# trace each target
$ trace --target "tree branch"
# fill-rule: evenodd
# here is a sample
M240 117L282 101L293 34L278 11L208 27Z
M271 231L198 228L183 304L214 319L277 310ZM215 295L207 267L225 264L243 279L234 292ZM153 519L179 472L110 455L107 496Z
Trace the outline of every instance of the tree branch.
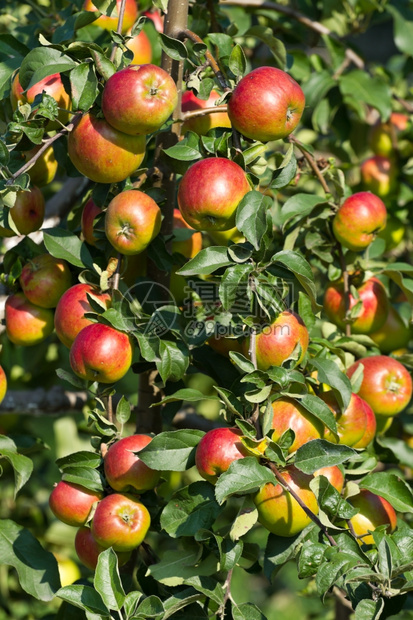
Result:
M60 386L54 386L48 390L41 388L20 391L8 390L0 407L0 415L6 415L11 413L21 415L41 416L52 414L72 413L81 411L91 397L86 391L67 391Z
M349 276L345 259L342 248L340 243L337 244L343 278L343 287L345 307L345 319L347 319L350 311L350 295ZM346 337L351 337L351 323L346 321L345 328L345 333Z
M122 34L123 23L124 17L125 12L126 0L121 0L121 1L118 18L118 23L116 32L120 35ZM113 44L110 60L112 62L113 62L115 58L118 45L115 41Z
M205 56L219 83L221 88L226 92L231 90L228 85L224 76L219 67L217 62L211 52L207 49L205 52ZM204 40L192 31L188 29L184 29L186 30L181 31L179 38L189 38L192 42L204 44Z
M289 141L295 145L299 149L310 166L314 173L317 177L324 190L326 194L329 194L330 192L328 185L319 168L316 161L300 143L295 136L291 135L289 137Z

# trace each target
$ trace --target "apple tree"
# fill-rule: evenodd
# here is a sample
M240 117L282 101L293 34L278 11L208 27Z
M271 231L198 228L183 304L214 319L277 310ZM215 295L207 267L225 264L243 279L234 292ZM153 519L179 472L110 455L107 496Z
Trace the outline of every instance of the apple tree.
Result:
M412 335L413 267L411 258L413 10L408 2L279 3L248 0L155 0L73 0L8 0L0 10L0 185L1 289L4 312L0 375L0 450L2 469L0 620L4 618L222 619L269 620L287 617L280 603L286 581L303 594L287 611L303 617L367 620L411 617L413 606L413 510Z

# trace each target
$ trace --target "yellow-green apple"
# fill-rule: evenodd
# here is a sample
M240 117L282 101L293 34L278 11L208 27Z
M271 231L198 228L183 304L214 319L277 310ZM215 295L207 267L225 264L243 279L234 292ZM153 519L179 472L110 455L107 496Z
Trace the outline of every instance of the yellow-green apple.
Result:
M110 30L116 31L118 26L118 18L122 0L116 0L116 5L110 15L102 15L92 24L98 26L105 30L112 31ZM138 16L138 8L135 0L126 0L124 16L122 26L122 33L124 33L132 27ZM83 7L85 11L96 11L98 10L91 0L85 0Z
M340 494L344 487L345 477L343 471L337 466L326 466L314 472L314 476L322 475L326 477L330 483Z
M350 497L348 500L354 507L359 509L359 513L350 519L350 520L356 535L364 537L359 540L360 544L374 544L374 539L372 535L367 533L374 531L379 525L387 525L387 533L390 534L396 529L397 521L397 516L394 509L387 500L363 488L358 495Z
M304 358L306 354L309 342L309 336L308 331L301 318L297 314L287 311L283 311L272 324L264 327L261 332L256 335L256 353L258 370L266 370L272 366L280 366L294 354L298 354L296 365L300 364ZM247 355L249 350L249 339L244 340L244 354Z
M209 431L203 436L197 447L195 459L197 469L202 477L213 484L217 481L218 477L227 470L232 462L236 460L241 459L248 455L248 451L243 445L240 440L242 433L238 428L217 428Z
M410 374L400 362L393 358L381 355L363 358L354 363L348 370L347 375L351 378L354 373L361 364L364 369L363 379L358 394L362 398L370 405L377 417L383 416L391 417L401 412L409 404L412 394L412 380Z
M235 227L224 231L208 231L209 236L215 244L227 246L230 241L232 245L233 244L245 241L243 234Z
M132 51L134 56L131 62L132 65L140 65L147 64L151 63L152 57L152 48L151 43L147 35L143 29L141 32L128 41L126 45L128 49ZM130 31L126 34L130 35Z
M27 191L21 191L17 193L16 201L10 211L10 214L16 227L20 234L27 235L35 231L39 230L44 221L45 207L45 201L41 190L33 186Z
M8 297L5 304L5 312L6 334L10 341L17 345L28 346L34 345L41 342L52 333L54 325L53 317L53 313L51 309L42 308L33 304L27 300L23 293L15 293Z
M248 138L265 142L285 138L296 128L301 118L305 104L304 94L298 83L289 75L283 71L274 67L262 66L252 71L240 80L233 92L228 104L228 115L234 128Z
M61 521L69 525L78 527L85 524L90 514L93 504L101 499L102 495L79 485L70 482L60 481L54 488L49 498L49 506L55 516Z
M111 296L107 293L100 293L98 288L88 284L84 283L74 285L65 292L60 299L57 305L54 318L55 330L61 342L70 349L76 337L83 328L92 324L91 320L84 317L85 312L94 312L86 296L89 295L108 308L111 306Z
M36 96L44 92L55 99L60 109L57 119L61 122L55 121L49 121L47 124L47 130L53 130L61 128L60 123L66 124L69 119L69 113L67 110L71 110L71 102L70 97L65 89L59 73L53 74L44 78L25 91L21 85L19 79L19 72L14 77L12 84L10 97L13 110L15 110L20 102L23 104L27 103L32 104Z
M193 230L186 222L183 218L181 212L175 208L173 215L173 227L174 231L184 230L193 231L192 236L180 240L175 238L172 243L172 253L177 253L181 254L188 259L193 258L202 248L202 234ZM176 272L179 267L173 266L170 279L170 292L178 305L184 301L185 297L185 293L186 281L184 277L177 274Z
M146 142L144 136L132 136L119 131L110 125L105 119L98 118L88 113L81 117L69 135L68 142L68 151L70 159L79 172L93 181L100 183L116 183L124 180L136 170L144 159Z
M103 548L113 547L114 551L127 552L140 545L144 539L150 526L150 515L146 507L133 496L116 493L107 496L99 502L93 517L91 529L93 537Z
M190 130L200 135L206 135L209 130L217 127L230 128L231 122L226 111L224 110L219 112L214 112L189 118L182 124L182 135ZM201 111L206 108L210 108L214 107L216 101L221 96L217 91L212 90L207 100L200 99L190 90L183 92L182 99L182 112Z
M390 305L387 319L380 329L370 334L371 339L377 344L381 352L387 354L398 349L401 349L407 346L412 337L412 331L410 327L406 326L400 315L394 307Z
M154 200L148 195L138 190L128 190L116 195L109 204L105 219L105 232L110 243L120 253L126 255L135 255L143 252L159 233L161 226L161 210Z
M347 198L343 203L335 215L333 222L333 231L336 238L343 246L355 252L361 251L368 247L378 233L386 227L387 211L382 199L370 192L359 192Z
M32 167L28 171L30 178L32 184L39 187L46 185L53 181L57 171L58 163L55 157L53 147L51 146L40 155ZM41 147L41 144L28 151L22 153L22 164L29 161L34 157Z
M402 221L398 218L392 215L388 217L386 226L378 235L378 237L384 239L386 244L386 252L396 248L400 244L403 239L405 234L406 228Z
M97 206L91 198L85 203L82 211L81 224L81 228L83 237L86 242L91 245L96 245L97 238L94 235L93 227L95 218L102 213L101 208Z
M111 445L104 459L104 470L106 479L108 483L114 490L122 492L127 491L142 493L155 487L159 481L160 473L148 467L144 462L140 460L137 453L151 442L151 437L141 434L137 434L123 438Z
M93 536L90 528L86 526L82 526L77 531L74 543L76 552L79 559L85 566L91 570L95 570L98 562L98 558L101 552L105 550L105 547L96 542ZM118 565L121 566L129 560L131 556L131 552L117 552L118 561Z
M378 196L383 198L394 192L397 186L397 170L395 162L387 157L376 155L364 161L360 168L362 182L363 188L374 193Z
M58 569L61 585L63 587L67 586L72 584L81 578L81 573L76 563L72 560L68 558L64 557L59 554L54 554L57 562Z
M271 426L274 430L272 438L276 443L288 429L292 429L295 434L295 439L288 451L290 453L294 452L300 447L309 441L316 439L322 438L324 434L324 424L317 418L308 411L295 399L283 396L272 403L273 417Z
M385 324L389 311L389 303L387 293L385 288L381 281L373 276L357 287L358 299L354 297L350 292L349 297L349 305L351 310L360 300L362 304L360 311L356 319L351 324L351 329L354 334L369 334L379 329ZM325 292L323 304L324 310L329 320L337 326L343 331L345 330L346 304L346 296L344 292L344 283L341 281L337 283L331 283L327 288Z
M241 200L251 189L244 171L237 163L224 158L214 157L201 160L192 165L184 174L179 186L178 195L178 205L184 219L194 230L221 231L232 229L235 224L235 212Z
M405 114L395 112L391 114L389 121L384 123L379 121L374 125L370 134L369 141L370 147L376 155L388 156L394 152L394 148L397 143L397 135L400 131L404 131L407 127L410 118Z
M23 268L19 281L25 296L32 303L43 308L55 308L63 293L69 289L72 283L72 275L68 264L65 260L56 258L49 254L42 254L28 261Z
M345 411L341 411L333 392L329 392L321 393L320 396L333 412L336 419L338 440L338 443L347 445L351 447L359 442L363 440L368 422L370 430L373 424L374 426L373 436L376 429L375 417L368 403L357 394L352 394L349 404ZM337 442L337 436L333 434L327 427L324 434L325 439L333 443Z
M311 519L287 490L282 487L279 482L267 483L253 498L258 511L259 521L269 531L279 536L286 537L292 537L300 532L311 523ZM284 480L300 498L303 502L314 514L318 514L318 505L314 494L311 490L309 485L313 477L303 473L293 466L280 473Z
M0 405L3 400L5 396L7 389L7 379L6 375L2 366L0 366Z
M94 323L83 328L75 338L70 351L70 362L73 372L82 379L104 383L112 383L121 379L129 370L132 360L133 351L131 341L128 335L104 324Z
M131 65L113 74L106 83L104 89L102 97L102 110L106 120L110 125L119 131L129 135L148 134L155 132L167 121L177 105L178 95L175 82L165 70L153 64Z
M243 346L241 342L237 339L218 335L214 335L208 339L207 344L216 352L228 358L231 351L243 353Z
M363 401L366 415L366 425L364 435L354 444L350 447L357 449L364 449L372 442L379 430L380 421L385 421L385 423L392 422L393 418L380 418L378 422L372 408L368 405L366 401Z

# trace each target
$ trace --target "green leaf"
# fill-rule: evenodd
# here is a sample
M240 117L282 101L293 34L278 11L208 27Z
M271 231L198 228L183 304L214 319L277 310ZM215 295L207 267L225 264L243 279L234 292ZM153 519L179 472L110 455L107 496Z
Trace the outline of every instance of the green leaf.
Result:
M199 275L208 275L222 267L230 265L232 261L229 259L227 247L219 246L212 246L202 250L192 259L186 263L186 265L176 272L180 275L186 276Z
M99 554L94 579L94 585L95 589L100 595L105 605L110 609L119 611L123 606L126 596L121 582L118 567L118 559L114 550L109 548Z
M71 58L60 51L51 47L38 47L31 50L24 59L19 70L19 80L24 90L29 88L44 78L51 75L67 71L76 67L76 63Z
M101 617L106 618L110 618L110 612L105 605L99 593L92 587L84 585L72 585L61 588L56 594L56 596L85 611L93 614L97 614Z
M276 481L273 473L267 468L260 465L255 457L246 457L232 462L228 470L219 477L215 487L215 496L220 505L229 497L235 494L246 495L257 491L265 484L269 482L274 484Z
M85 467L77 466L71 467L69 466L64 468L62 480L82 486L92 491L103 493L103 481L99 471L90 467Z
M221 279L219 290L219 296L224 309L229 311L239 297L245 298L248 294L247 281L248 283L248 277L254 267L250 264L237 264L227 269Z
M119 423L123 425L129 420L131 413L131 406L123 394L117 406L116 411L116 418Z
M250 496L246 496L242 505L235 519L232 523L229 535L231 540L236 541L246 534L254 526L258 519L258 511Z
M86 112L92 107L98 94L98 83L94 66L90 63L82 63L73 69L70 73L70 77L72 100L73 109Z
M293 154L285 166L281 167L274 171L270 185L270 188L274 190L286 187L295 177L297 173L297 162L296 158Z
M0 551L1 563L13 566L17 572L20 585L24 591L38 600L51 601L60 586L60 581L56 559L51 552L45 551L35 537L27 530L10 520L0 520Z
M0 99L3 99L6 93L9 89L10 84L9 80L14 70L19 68L25 56L29 53L30 49L20 42L13 35L4 33L0 35Z
M274 534L270 533L265 551L264 560L264 573L271 582L280 567L295 556L297 549L301 544L302 540L306 537L311 530L316 528L315 524L312 523L300 533L292 537L287 538L278 536Z
M140 591L133 590L127 594L125 598L124 605L124 611L128 619L133 616L139 601L143 595Z
M193 147L183 144L179 143L175 145L166 149L164 149L164 153L170 157L182 161L187 161L191 162L198 159L202 158L202 153L197 149Z
M256 25L248 29L244 36L251 36L256 37L267 45L273 54L277 65L280 69L285 70L286 67L287 55L285 47L282 41L273 36L273 28Z
M204 400L219 400L215 395L205 395L200 391L196 389L192 388L183 388L171 394L162 399L160 403L164 404L168 402L184 401L193 402Z
M233 74L237 77L241 77L245 74L246 68L246 58L242 47L237 43L233 48L229 57L228 65Z
M315 477L310 483L310 487L317 499L317 502L320 508L330 517L338 517L341 519L350 519L357 513L357 509L356 509L343 499L336 489L333 487L325 476L321 475Z
M0 141L0 166L7 166L9 162L10 158L10 155L6 144L1 139Z
M184 579L184 583L193 587L197 590L201 592L208 598L214 601L220 605L223 603L224 597L223 590L221 584L214 578L207 576L192 575Z
M313 358L308 361L318 372L318 379L320 383L325 383L331 387L342 411L348 408L352 393L352 388L351 383L347 376L342 372L334 361L321 358Z
M157 596L151 595L142 601L139 606L136 613L137 617L138 618L146 620L148 618L158 618L164 614L164 607L162 601Z
M314 72L311 75L310 79L305 82L302 86L305 95L306 105L309 109L313 109L321 99L323 99L330 90L336 86L336 80L332 78L331 74L327 69L318 73Z
M316 298L317 294L313 275L310 264L308 262L300 253L290 250L286 250L277 253L272 257L271 261L280 263L292 272L309 296L314 305L318 310L318 306L316 302Z
M165 384L167 380L174 381L179 381L184 376L189 364L189 358L187 353L179 343L163 340L161 340L159 344L159 361L156 361L156 365L160 375Z
M147 466L160 471L184 471L194 465L195 449L205 433L197 430L178 430L176 431L166 431L156 435L148 445L139 452L139 457Z
M413 13L410 7L406 6L399 2L397 7L390 4L386 4L386 10L393 16L394 22L394 42L399 50L410 56L413 56Z
M344 445L333 444L325 440L317 439L308 442L299 448L296 455L295 466L303 472L307 474L312 474L320 468L329 466L338 465L348 460L357 453L354 450Z
M79 238L69 231L61 228L44 229L43 237L46 248L50 254L56 258L64 259L71 264L77 267L83 268L88 267L93 269L93 260L85 244L81 242Z
M382 120L386 121L390 116L392 109L392 96L390 87L381 77L377 76L372 77L368 72L360 70L354 70L339 76L339 82L340 90L345 98L362 102L375 108L379 111Z
M284 226L291 220L298 216L301 218L305 218L314 210L317 205L325 203L325 199L319 196L313 195L314 194L297 193L288 199L284 204L281 210L281 222Z
M403 512L413 513L413 495L412 491L406 482L396 475L388 472L378 472L370 474L363 478L359 484L360 488L366 489L380 496L389 501L395 510Z
M201 481L195 482L184 488L179 490L172 498L162 511L160 522L162 527L170 536L174 538L182 536L194 536L200 528L209 529L215 521L221 510L215 499L214 490L213 486L207 482Z
M303 398L299 400L299 403L312 414L324 423L327 427L330 430L337 435L337 426L335 417L333 413L326 403L316 396L310 394L306 394Z
M102 53L92 48L90 49L91 53L95 63L96 68L98 72L104 79L106 81L117 71L113 63Z
M355 611L354 620L378 620L382 614L384 606L384 601L381 597L376 601L365 599L361 600L357 605Z
M81 379L75 375L73 373L60 368L56 369L56 375L62 380L67 382L72 385L81 389L85 389L85 380Z
M178 61L185 60L188 56L188 54L185 46L182 42L175 38L170 37L160 32L159 40L161 47L166 54L173 59Z
M319 595L323 597L335 583L339 577L347 572L359 563L359 559L348 554L338 552L331 562L324 562L318 569L316 577L316 584Z
M233 620L267 620L264 615L257 606L251 603L243 603L238 606L234 604L232 610L232 614Z
M298 570L298 575L300 579L310 577L316 574L319 565L321 564L326 548L325 544L319 543L315 543L308 539L303 545L299 555Z
M169 586L173 586L185 584L192 585L196 589L201 591L202 585L198 578L212 575L218 570L218 563L217 558L211 555L200 561L199 560L199 547L192 547L189 549L179 549L166 551L159 562L149 567L147 573L162 584ZM208 581L206 585L211 585Z
M13 440L3 435L0 435L0 456L8 461L11 465L13 467L15 479L15 485L14 494L16 495L21 488L29 479L33 470L33 463L31 459L19 453L16 445Z
M236 213L236 228L243 233L248 241L253 245L256 250L259 250L262 238L266 231L267 225L267 213L272 204L272 199L257 191L249 191L242 199L238 206Z
M101 463L102 459L100 455L93 452L85 451L78 451L56 460L56 464L59 469L63 472L66 468L81 467L89 467L95 470Z
M172 616L177 612L182 609L198 600L202 597L202 594L198 593L194 588L190 587L175 593L174 595L164 601L164 607L166 611L163 620L166 620Z
M398 439L394 437L388 437L381 435L377 435L376 440L379 445L391 451L395 458L394 462L398 462L413 469L413 448L407 445L406 441L402 439Z

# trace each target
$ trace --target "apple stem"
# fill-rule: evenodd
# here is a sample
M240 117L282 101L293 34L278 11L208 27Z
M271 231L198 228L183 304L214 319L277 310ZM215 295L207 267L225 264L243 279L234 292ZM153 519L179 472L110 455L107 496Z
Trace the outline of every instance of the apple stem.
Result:
M126 0L121 0L119 11L117 28L116 32L121 35L122 33L123 24L124 16L125 12ZM110 58L110 61L113 62L115 58L118 45L115 41L113 45Z
M338 249L343 277L343 285L345 308L345 317L347 320L350 310L350 295L349 276L345 259L341 245L338 243L337 245ZM351 323L346 321L345 328L345 333L346 337L351 337Z
M295 145L301 152L313 171L317 177L324 190L327 195L331 193L327 183L320 170L315 159L308 152L298 140L295 136L291 135L289 137L289 141Z

